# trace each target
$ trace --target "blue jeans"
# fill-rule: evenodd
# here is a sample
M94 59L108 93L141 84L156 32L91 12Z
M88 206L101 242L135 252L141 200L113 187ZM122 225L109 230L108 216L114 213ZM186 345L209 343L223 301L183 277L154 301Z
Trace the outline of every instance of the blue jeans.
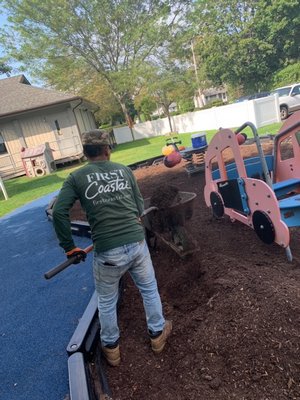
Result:
M165 320L162 313L162 306L160 296L158 292L157 284L150 254L145 239L143 241L126 245L103 252L98 253L94 253L93 269L95 282L96 291L98 296L98 304L100 324L100 334L102 345L105 346L115 343L119 338L119 331L117 319L117 306L120 278L128 271L139 290L142 295L148 330L154 333L162 331L165 323Z

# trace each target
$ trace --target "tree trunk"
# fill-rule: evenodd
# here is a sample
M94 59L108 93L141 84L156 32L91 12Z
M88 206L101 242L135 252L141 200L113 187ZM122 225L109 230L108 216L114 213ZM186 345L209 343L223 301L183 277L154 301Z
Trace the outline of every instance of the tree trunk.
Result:
M164 112L167 116L169 124L170 130L170 132L173 132L172 123L171 116L169 110L169 104L168 106L164 104L162 104L162 108L164 109Z
M126 122L131 132L132 138L134 142L135 139L133 131L133 126L134 124L132 119L129 113L126 105L125 102L122 101L122 99L119 99L119 102L120 104L125 117Z
M198 89L197 90L197 94L196 98L198 107L201 108L205 105L203 101L202 95L203 95L202 91L200 87L200 83L199 79L197 66L195 53L194 50L194 46L193 41L192 39L191 46L192 54L193 58L193 62L195 74L196 81Z
M170 132L173 132L172 123L170 114L168 111L167 115L169 123L170 128Z

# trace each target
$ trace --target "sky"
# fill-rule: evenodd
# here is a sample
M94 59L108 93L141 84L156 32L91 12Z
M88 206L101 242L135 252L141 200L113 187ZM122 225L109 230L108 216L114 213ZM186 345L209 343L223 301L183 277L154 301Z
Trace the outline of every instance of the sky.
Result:
M0 27L2 28L5 23L7 20L6 21L6 16L3 11L3 10L0 9ZM1 48L1 44L0 47L0 56L4 55L3 54L3 49Z
M2 9L0 9L0 27L1 29L6 22L7 24L7 15L6 15L4 10ZM9 65L12 67L12 71L11 76L18 75L19 73L17 63L13 64L15 63ZM34 81L33 80L30 76L30 74L25 72L20 72L23 74L24 74L29 81L30 82ZM3 49L0 44L0 57L2 57L6 54L5 53L4 49ZM6 78L6 75L0 75L0 79L5 78ZM40 86L40 84L36 84L36 81L35 84L36 85Z

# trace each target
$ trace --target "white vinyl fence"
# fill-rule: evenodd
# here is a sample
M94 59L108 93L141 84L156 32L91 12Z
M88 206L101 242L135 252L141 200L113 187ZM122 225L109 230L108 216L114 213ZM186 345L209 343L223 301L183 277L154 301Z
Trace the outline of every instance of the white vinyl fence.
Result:
M276 122L280 122L280 115L278 97L277 95L242 102L218 107L214 107L207 110L192 112L172 117L171 116L173 131L180 133L193 132L197 132L222 128L229 128L238 127L247 122L252 122L258 128ZM135 124L133 128L133 134L135 139L140 139L163 135L170 132L170 126L167 118L163 118L155 121L148 121L144 123ZM127 127L114 128L114 135L118 144L132 141L133 139L129 128Z

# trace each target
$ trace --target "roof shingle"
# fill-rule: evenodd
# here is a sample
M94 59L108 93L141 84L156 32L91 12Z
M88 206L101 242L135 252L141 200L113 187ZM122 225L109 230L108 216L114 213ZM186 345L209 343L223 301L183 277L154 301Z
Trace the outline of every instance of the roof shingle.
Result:
M69 94L62 93L58 91L32 86L23 74L13 77L2 79L0 81L0 117L8 115L27 111L39 108L73 100L80 99L81 97Z

